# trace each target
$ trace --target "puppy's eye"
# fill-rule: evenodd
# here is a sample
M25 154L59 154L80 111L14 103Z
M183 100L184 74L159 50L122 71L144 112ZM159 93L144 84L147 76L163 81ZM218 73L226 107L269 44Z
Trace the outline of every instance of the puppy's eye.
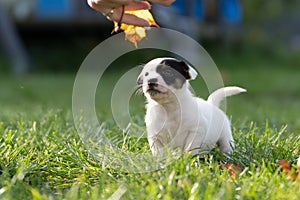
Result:
M148 76L150 74L147 72L146 71L145 76Z

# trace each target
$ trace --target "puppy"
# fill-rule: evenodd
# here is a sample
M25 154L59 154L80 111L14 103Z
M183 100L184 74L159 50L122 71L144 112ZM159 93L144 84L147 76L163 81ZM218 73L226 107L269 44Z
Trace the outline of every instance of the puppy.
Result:
M145 121L147 129L149 145L154 156L163 156L170 150L180 148L183 152L191 151L193 155L197 154L201 151L211 149L215 144L219 145L220 149L223 154L229 154L233 152L234 144L229 120L223 111L219 109L219 104L225 97L247 91L238 87L228 87L222 88L212 93L206 101L200 98L194 97L189 88L189 80L196 79L197 73L194 69L184 62L171 58L156 58L146 64L138 78L137 83L142 86L143 92L147 100Z

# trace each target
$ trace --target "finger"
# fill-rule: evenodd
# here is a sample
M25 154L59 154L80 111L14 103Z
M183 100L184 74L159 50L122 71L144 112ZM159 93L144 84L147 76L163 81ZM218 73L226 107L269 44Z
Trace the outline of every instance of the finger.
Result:
M118 22L120 21L123 10L122 6L114 9L113 7L109 7L113 4L104 4L107 5L111 5L108 7L104 6L100 6L103 5L100 0L95 8L94 6L93 8L99 11L104 15L110 20L113 21ZM150 24L147 20L143 19L131 14L126 14L126 12L123 16L121 23L125 23L130 25L143 26L149 27L151 25ZM131 0L131 4L127 6L125 6L125 11L129 11L145 9L149 9L152 7L151 6L148 2L144 1L140 2L133 2L133 0Z
M160 4L166 6L168 6L172 4L175 0L147 0L150 2Z
M140 10L147 9L147 10L151 9L151 6L149 2L143 1L141 2L133 2L126 6L125 7L125 11L129 11Z
M112 0L108 1L98 0L88 0L88 4L94 9L99 11L103 13L107 13L108 12L112 9L115 8L119 8L123 6L124 5L126 6L125 9L127 11L139 10L144 9L150 9L151 7L150 3L146 1L135 2L135 0L126 0L128 1L120 0Z
M133 2L127 5L125 5L125 11L129 11L140 10L147 9L147 10L151 9L151 7L150 3L149 3L145 1L141 2ZM106 10L109 10L114 8L117 9L121 9L123 5L124 4L118 5L120 4L109 4L112 6L106 7L105 5ZM102 11L104 8L104 6L102 6Z
M111 1L95 0L89 0L87 1L90 7L96 10L102 12L100 13L104 13L108 12L114 8L119 7L123 6L121 5L126 5L128 4L127 1L117 2L119 1Z
M110 20L117 22L121 22L120 21L121 18L122 17L121 23L125 23L126 24L138 26L147 27L151 26L151 24L146 20L136 16L132 14L128 14L128 13L123 14L123 17L121 15L123 11L122 8L116 8L115 10L114 8L114 13L110 17L109 16Z
M143 19L131 14L127 14L125 13L122 18L121 23L125 23L125 24L138 26L145 27L149 27L150 25L150 24L147 20ZM111 18L112 21L119 22L121 17L122 11L120 12L116 11L118 12L115 12L114 14Z
M119 7L123 5L125 5L129 4L132 0L87 0L87 4L88 3L90 7L94 8L94 9L104 7L112 8L112 6Z
M151 24L146 20L138 17L134 15L128 14L124 14L123 18L122 23L129 24L137 26L145 27L149 27Z

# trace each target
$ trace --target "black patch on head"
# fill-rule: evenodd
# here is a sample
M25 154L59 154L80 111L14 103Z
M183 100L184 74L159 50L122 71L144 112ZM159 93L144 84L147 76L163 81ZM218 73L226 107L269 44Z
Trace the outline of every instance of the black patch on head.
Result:
M186 81L186 80L191 79L191 77L189 73L189 68L185 62L171 59L165 59L167 60L163 60L158 66L156 70L157 73L161 75L167 85L170 85L177 89L180 89Z

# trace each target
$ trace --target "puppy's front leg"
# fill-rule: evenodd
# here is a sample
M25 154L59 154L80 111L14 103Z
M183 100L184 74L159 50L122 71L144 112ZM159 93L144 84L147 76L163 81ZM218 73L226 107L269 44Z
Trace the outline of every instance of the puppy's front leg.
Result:
M152 136L154 137L149 137L148 140L152 154L155 157L159 156L163 156L164 152L164 146L162 142L160 140L158 136Z
M234 145L234 140L233 140L231 128L229 123L223 125L223 129L221 133L221 135L217 143L222 153L222 154L226 156L226 155L231 154L233 153Z
M223 155L225 155L225 156L233 153L234 145L234 141L231 137L231 139L227 139L221 138L223 139L220 139L217 143Z
M204 148L210 148L208 147L203 147L204 136L205 130L203 129L202 128L200 132L203 134L199 134L199 130L195 131L190 131L187 136L184 142L184 147L183 151L186 152L192 151L191 152L193 156L199 153Z

